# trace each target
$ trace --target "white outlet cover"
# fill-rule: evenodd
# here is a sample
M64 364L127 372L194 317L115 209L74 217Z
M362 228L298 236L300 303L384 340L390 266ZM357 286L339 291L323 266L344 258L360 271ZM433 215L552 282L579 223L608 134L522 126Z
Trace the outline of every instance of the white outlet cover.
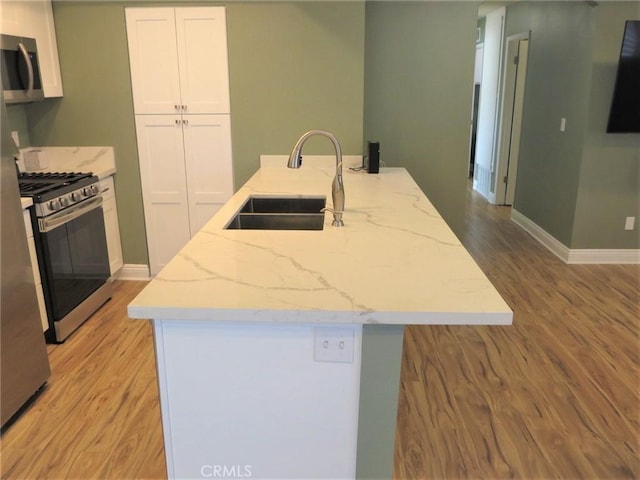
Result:
M318 362L354 363L354 341L355 333L353 328L345 327L314 327L314 360Z
M633 230L635 225L635 217L626 217L625 224L625 230Z

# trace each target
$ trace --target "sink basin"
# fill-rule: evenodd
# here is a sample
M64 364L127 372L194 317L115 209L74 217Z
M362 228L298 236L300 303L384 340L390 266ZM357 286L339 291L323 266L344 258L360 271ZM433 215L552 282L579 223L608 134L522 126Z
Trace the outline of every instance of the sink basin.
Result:
M326 203L326 197L300 197L250 196L241 209L239 213L320 213L322 208L324 208Z
M289 230L323 230L324 222L324 215L321 211L325 206L327 197L287 197L265 196L250 196L240 210L225 228L230 229Z
M226 229L280 230L323 230L324 222L324 213L307 214L285 213L280 214L274 213L250 214L252 213L238 213L227 226Z

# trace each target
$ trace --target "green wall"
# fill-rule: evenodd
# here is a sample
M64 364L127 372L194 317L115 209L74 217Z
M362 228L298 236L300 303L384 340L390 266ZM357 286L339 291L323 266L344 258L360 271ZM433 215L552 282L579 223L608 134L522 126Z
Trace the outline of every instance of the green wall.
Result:
M300 135L310 128L322 128L334 132L341 142L345 154L362 154L362 126L364 59L364 2L228 2L227 17L235 185L240 186L258 169L259 154L287 154ZM211 2L138 2L58 1L53 6L65 97L27 106L32 145L114 145L117 168L116 187L124 261L130 264L148 263L129 72L124 6L134 6L206 4ZM315 138L304 151L310 153L332 153L330 144Z
M640 2L601 2L596 10L596 27L591 77L591 93L589 105L587 132L582 159L571 248L597 248L604 249L623 248L640 249L639 226L631 231L624 231L625 216L636 216L636 226L640 220L640 134L606 134L606 127L616 74L618 60L625 20L640 20Z
M639 134L606 134L605 129L615 76L624 20L640 18L640 2L600 2L596 7L583 2L523 2L508 7L505 32L507 36L525 31L531 31L520 152L514 208L541 227L566 246L573 249L639 248L638 227L629 233L623 230L625 216L638 216L639 164ZM562 116L567 119L565 133L558 130Z
M365 96L364 123L365 139L380 141L381 160L388 166L401 166L407 168L455 233L460 236L464 218L468 164L470 127L478 4L474 2L366 2L365 64Z
M321 2L253 3L233 3L227 7L233 142L236 186L242 186L259 167L259 154L288 154L299 137L306 131L319 128L333 132L337 137L345 154L362 155L362 128L364 61L364 2ZM305 153L333 153L333 147L326 139L314 138L305 147Z
M524 2L508 7L505 31L507 36L530 30L529 51L521 137L514 208L531 220L565 245L570 246L573 227L587 117L590 83L592 41L594 28L594 8L583 2ZM565 132L560 131L560 122L563 117L567 119Z

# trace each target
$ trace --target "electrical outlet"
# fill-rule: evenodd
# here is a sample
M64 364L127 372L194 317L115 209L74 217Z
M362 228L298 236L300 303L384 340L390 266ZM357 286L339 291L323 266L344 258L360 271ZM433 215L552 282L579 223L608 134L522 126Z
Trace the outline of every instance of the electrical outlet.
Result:
M318 362L352 363L354 358L354 341L355 333L353 328L345 327L316 327L314 330L314 360Z
M625 224L625 230L633 230L635 225L635 217L626 217Z
M561 118L560 127L560 131L563 132L565 131L566 127L566 118L562 117L564 118Z

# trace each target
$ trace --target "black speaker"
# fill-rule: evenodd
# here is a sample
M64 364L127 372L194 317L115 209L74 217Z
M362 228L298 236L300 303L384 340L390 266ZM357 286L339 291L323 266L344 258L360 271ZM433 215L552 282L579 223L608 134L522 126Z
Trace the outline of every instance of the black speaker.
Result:
M380 157L380 146L379 142L375 142L367 141L367 159L368 157L367 169L368 173L379 173Z

